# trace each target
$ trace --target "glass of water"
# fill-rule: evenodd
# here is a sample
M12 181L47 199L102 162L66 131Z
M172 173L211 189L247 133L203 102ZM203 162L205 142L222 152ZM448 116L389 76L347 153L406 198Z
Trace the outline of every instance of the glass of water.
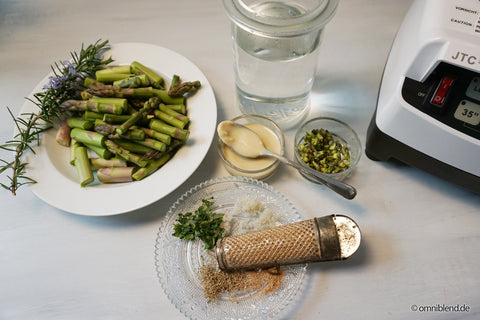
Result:
M223 0L225 8L232 21L232 34L234 54L235 83L241 111L246 114L258 114L269 118L275 122L283 129L291 128L303 120L309 110L310 94L314 79L318 59L319 47L324 26L328 23L335 13L339 0Z

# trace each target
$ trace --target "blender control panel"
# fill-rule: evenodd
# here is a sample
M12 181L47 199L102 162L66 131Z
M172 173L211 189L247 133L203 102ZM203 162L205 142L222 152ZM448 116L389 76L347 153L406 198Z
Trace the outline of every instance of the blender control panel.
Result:
M423 83L406 77L402 89L402 96L405 101L414 107L443 123L472 137L480 139L480 74L460 67L443 62L441 62Z

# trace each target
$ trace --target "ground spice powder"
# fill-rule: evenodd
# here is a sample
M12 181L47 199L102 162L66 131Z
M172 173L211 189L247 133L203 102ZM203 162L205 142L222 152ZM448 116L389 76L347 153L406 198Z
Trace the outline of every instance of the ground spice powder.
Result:
M258 294L263 295L274 292L281 286L284 273L284 271L278 268L272 268L264 270L252 271L236 271L226 272L221 270L210 264L206 264L201 267L199 271L199 276L203 286L205 296L209 301L216 302L222 293L226 293L231 299L235 300L235 293L249 290L258 291Z

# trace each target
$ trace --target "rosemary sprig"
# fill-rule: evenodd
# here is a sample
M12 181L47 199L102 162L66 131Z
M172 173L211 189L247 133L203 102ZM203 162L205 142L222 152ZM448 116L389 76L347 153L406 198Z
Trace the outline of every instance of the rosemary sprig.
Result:
M43 87L44 91L34 94L32 99L26 98L38 107L38 112L24 113L16 118L9 107L7 109L14 122L18 132L13 139L5 142L0 148L11 152L15 155L12 161L0 159L0 174L4 174L9 169L12 175L7 175L8 184L0 183L2 187L8 190L14 195L21 185L36 183L37 182L26 175L27 163L22 160L23 155L29 151L34 153L33 144L39 144L42 133L53 126L53 120L57 119L61 114L60 104L67 99L77 99L84 88L83 81L86 77L92 77L98 69L102 69L108 64L112 62L112 58L104 58L102 54L109 49L108 41L99 40L85 48L83 44L79 53L74 52L70 53L71 60L57 62L51 66L52 74L49 78L49 82Z

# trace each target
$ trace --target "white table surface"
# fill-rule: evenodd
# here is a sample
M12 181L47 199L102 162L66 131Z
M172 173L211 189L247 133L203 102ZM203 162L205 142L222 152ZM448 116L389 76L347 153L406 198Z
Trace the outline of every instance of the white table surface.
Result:
M415 169L397 164L373 162L363 154L355 174L348 181L358 188L358 196L352 201L345 200L323 187L307 182L294 170L283 167L267 182L287 197L308 218L336 213L349 215L359 224L363 234L361 249L350 260L312 265L308 267L309 287L288 319L478 319L480 315L480 197ZM158 227L172 203L189 188L207 179L229 175L219 161L215 148L211 147L200 167L183 185L164 198L146 207L130 213L106 217L80 216L61 211L42 202L25 186L15 197L5 190L0 193L0 319L185 319L167 298L158 281L154 266L154 244ZM12 137L13 123L4 107L9 106L15 113L19 112L25 97L48 72L51 63L68 58L68 52L101 38L113 43L134 41L151 43L169 48L189 58L204 72L214 89L218 107L218 122L241 114L235 102L229 22L220 1L114 1L110 0L66 2L55 0L0 0L0 136L2 143ZM367 127L374 110L382 72L394 36L411 1L386 0L376 1L341 0L336 16L326 28L312 100L313 108L309 116L329 115L348 122L358 133L364 146ZM469 312L411 312L412 305L444 305L469 305ZM292 156L293 131L286 131L287 155Z

